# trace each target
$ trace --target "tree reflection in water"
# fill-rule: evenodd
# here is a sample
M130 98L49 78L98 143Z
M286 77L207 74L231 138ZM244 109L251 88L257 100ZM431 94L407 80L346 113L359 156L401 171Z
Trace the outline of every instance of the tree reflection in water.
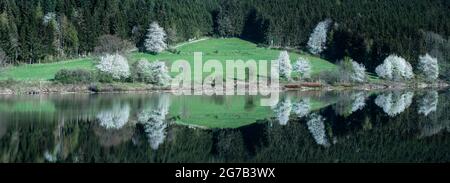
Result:
M375 101L376 104L383 109L383 111L391 117L394 117L406 110L412 103L412 101L414 94L413 92L408 92L392 91L394 92L389 92L378 96Z
M148 141L152 149L157 150L159 146L163 143L166 137L166 127L167 129L166 117L169 112L170 103L170 99L168 94L162 94L158 99L157 103L156 108L148 108L144 110L138 114L138 122L143 124L146 133L148 138Z
M270 123L272 119L260 120L252 124L235 128L202 128L176 123L170 112L174 99L168 94L156 94L144 97L130 96L117 97L116 101L109 97L85 98L93 105L102 104L92 109L87 109L85 104L79 112L81 117L70 118L75 105L60 111L45 120L37 121L32 118L38 115L34 112L9 112L1 111L0 128L0 162L192 162L368 162L450 162L450 117L448 113L450 106L446 101L450 100L450 93L443 91L439 93L433 91L418 95L413 103L412 92L389 91L371 96L363 92L355 92L344 95L314 94L305 95L299 94L283 98L279 105L274 109L285 123ZM243 109L242 116L252 111ZM338 111L351 111L342 116ZM337 99L329 96L337 96Z
M291 101L289 96L287 96L280 100L280 101L278 104L272 107L273 110L280 125L285 125L288 123L292 107Z
M418 113L427 116L432 112L434 112L437 110L438 98L438 92L436 91L427 91L425 95L420 99L419 104L419 108Z

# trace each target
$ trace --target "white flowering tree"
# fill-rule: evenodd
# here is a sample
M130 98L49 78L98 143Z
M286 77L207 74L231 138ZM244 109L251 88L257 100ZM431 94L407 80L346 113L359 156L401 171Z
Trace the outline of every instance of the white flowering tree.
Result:
M107 129L117 130L122 128L128 122L131 110L129 105L127 104L122 105L118 103L115 103L112 108L113 109L103 110L98 113L96 117L99 122L100 122L100 126L101 126Z
M317 55L323 52L325 49L327 39L327 35L329 28L332 23L332 21L331 19L327 19L323 21L318 23L318 24L313 31L310 36L309 40L307 44L309 51L313 54Z
M350 76L350 77L353 82L357 82L361 83L366 81L366 70L365 66L354 61L352 61L352 72Z
M169 112L170 103L170 99L167 94L163 94L157 98L157 105L146 108L138 114L138 122L142 124L147 135L150 146L153 150L157 150L164 141L166 137L166 132L167 126L166 117Z
M403 58L396 55L391 55L385 59L383 63L376 68L376 72L378 76L385 79L398 81L401 80L413 79L414 75L411 64L408 62Z
M282 77L290 81L291 77L292 68L289 55L287 51L281 51L278 59L279 73L280 77Z
M47 13L46 13L42 19L44 25L47 25L53 21L56 21L56 17L57 18L55 13L53 12L49 12Z
M419 104L418 114L424 114L422 115L427 116L432 112L433 112L437 110L438 100L438 92L436 91L429 91L420 99Z
M310 103L311 103L309 98L304 98L298 102L293 104L292 109L293 113L297 115L300 118L304 117L308 115L311 109L311 107Z
M168 69L165 64L164 62L158 61L154 61L156 62L152 62L150 66L151 72L151 78L150 82L157 85L161 86L165 86L169 85L171 78L169 74Z
M273 110L276 117L280 124L281 125L285 125L288 123L292 107L291 101L289 97L285 97L287 98L282 99L278 104L272 107L272 111Z
M297 61L294 64L292 68L293 68L294 73L298 74L300 77L300 79L304 79L312 77L311 76L311 65L308 59L301 57L299 57Z
M414 94L413 92L397 93L399 92L391 92L383 94L382 94L378 96L375 100L375 104L382 108L385 113L392 117L396 116L406 110L412 103L412 101Z
M312 114L311 114L308 121L307 122L308 129L312 135L316 143L325 147L328 147L330 144L328 140L326 135L325 126L324 121L325 123L325 118L318 114L314 113Z
M99 63L96 67L98 70L111 76L112 78L117 79L124 79L129 77L130 75L130 70L128 62L126 58L121 55L117 54L112 55L108 54L107 55L100 58L100 62Z
M152 82L152 64L148 61L146 59L142 59L140 60L134 64L133 65L133 79L138 81L140 82L144 82L148 83Z
M159 53L163 51L167 48L166 39L166 33L163 28L158 25L158 23L154 22L152 23L151 23L146 37L147 37L144 44L147 51L154 53Z
M439 73L439 67L437 58L432 57L428 54L421 56L419 58L418 70L422 73L420 73L425 80L428 81L432 82L438 79Z

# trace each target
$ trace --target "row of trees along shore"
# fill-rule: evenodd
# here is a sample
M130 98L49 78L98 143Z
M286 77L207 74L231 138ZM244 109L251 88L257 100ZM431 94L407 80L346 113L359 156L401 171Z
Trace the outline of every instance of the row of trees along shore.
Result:
M354 0L342 1L317 0L313 1L307 0L292 1L288 0L265 0L263 4L260 0L188 0L184 1L172 0L91 0L87 1L39 0L34 1L20 0L0 0L0 57L2 64L35 63L47 62L58 59L89 55L101 49L101 40L109 40L104 36L113 35L123 40L125 45L138 48L143 51L152 43L147 41L151 22L158 22L167 34L167 45L204 36L239 37L267 46L296 48L309 51L331 61L338 62L348 57L363 63L369 72L378 72L384 69L376 69L381 64L386 65L385 60L395 53L407 60L414 67L419 67L420 61L427 53L440 61L442 79L448 79L447 73L450 27L450 17L448 13L449 1L443 0L424 1L420 0L403 0L395 1L383 0L374 2ZM403 66L409 69L409 65L395 60L393 69ZM387 72L386 78L395 80L400 78ZM314 47L315 42L321 42L320 47ZM326 30L325 35L320 31Z
M117 53L113 55L106 53L106 56L101 57L99 63L96 68L100 71L101 75L105 75L112 80L126 80L131 78L132 81L151 83L165 86L169 84L170 78L167 67L164 62L157 61L151 63L146 60L141 60L135 63L130 70L129 63L125 57ZM411 64L402 57L395 55L390 55L376 68L376 72L379 77L387 80L396 81L405 81L413 79L415 76ZM278 59L279 71L281 77L289 81L293 79L300 80L306 80L311 79L312 66L308 58L300 57L292 64L290 57L287 51L281 51ZM338 63L338 68L337 72L333 72L327 71L320 74L325 74L329 77L334 74L335 80L326 79L327 82L355 83L363 83L367 81L366 67L361 63L355 61L348 56ZM166 39L166 31L155 22L150 25L145 41L145 49L153 54L157 54L167 49ZM311 34L308 43L309 53L317 55L324 51L328 29L332 21L328 19L319 23ZM428 54L419 57L419 63L416 70L420 73L418 78L427 82L435 82L439 76L439 67L437 59ZM107 46L115 48L120 46L110 46L122 42L108 43L103 50L107 50ZM109 50L111 52L118 50Z

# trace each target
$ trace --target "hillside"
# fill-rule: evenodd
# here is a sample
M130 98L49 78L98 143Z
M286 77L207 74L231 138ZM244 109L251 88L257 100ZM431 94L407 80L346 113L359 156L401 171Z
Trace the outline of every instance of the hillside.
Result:
M228 38L226 39L210 39L183 45L177 48L179 54L171 53L167 51L157 55L147 54L148 53L135 52L128 54L129 60L131 62L144 58L151 61L159 60L167 62L168 66L172 62L180 59L184 59L192 63L193 63L193 52L202 52L204 62L210 59L216 59L223 62L227 60L234 60L241 59L245 61L250 59L257 60L273 60L277 58L280 51L272 49L257 47L257 45L253 43L236 38ZM45 64L40 64L24 65L6 68L5 70L0 73L0 80L4 80L10 78L18 80L38 81L49 80L53 79L55 74L61 69L74 69L78 68L89 69L94 69L95 65L95 58L87 58L81 59L69 60L55 63ZM302 55L290 52L291 61L294 62L300 56L308 58L311 62L313 74L326 70L330 70L335 68L335 65L323 59L308 55Z

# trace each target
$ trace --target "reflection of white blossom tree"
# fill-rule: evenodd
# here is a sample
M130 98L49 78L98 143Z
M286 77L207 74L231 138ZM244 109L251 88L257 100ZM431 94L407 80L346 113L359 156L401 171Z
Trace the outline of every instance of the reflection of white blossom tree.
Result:
M418 70L422 73L420 73L424 79L430 82L434 82L439 76L439 66L437 58L435 58L431 56L427 53L426 55L422 56L419 57L419 59Z
M432 112L436 111L437 110L438 98L438 92L436 91L429 91L423 96L419 102L419 106L418 113L427 116Z
M367 94L362 91L358 91L360 92L348 93L343 93L338 102L334 105L334 109L336 113L337 114L345 116L348 116L355 112L359 110L361 110L365 107L366 103Z
M382 94L377 97L375 101L375 103L380 107L384 109L382 110L390 116L393 117L401 113L405 110L411 105L414 94L413 92L407 92L402 94L395 92L391 92L387 94Z
M97 116L96 116L99 121L101 126L107 129L120 129L128 122L130 114L130 106L127 104L122 105L119 103L115 103L112 108L108 110L104 110L97 114Z
M326 135L325 126L324 121L326 120L321 115L314 113L310 115L310 118L308 122L307 123L308 128L317 144L327 147L330 145Z
M287 97L282 100L276 105L272 107L278 121L279 121L280 125L285 125L288 123L290 114L292 109L291 101L289 97Z
M425 137L429 137L439 133L444 130L447 130L447 132L450 132L450 121L448 120L429 120L424 123L422 123L420 127L420 132L421 130L419 137L421 138Z
M351 97L353 101L352 106L351 113L355 112L359 110L361 110L365 107L366 103L366 96L367 96L365 92L356 92L358 93L353 93Z
M138 122L143 124L145 132L147 135L149 143L152 149L157 150L164 141L166 137L166 130L167 126L166 119L166 115L168 114L170 105L170 97L166 94L161 94L158 99L158 103L156 108L148 108L144 110L138 114Z
M292 110L299 118L304 117L308 115L311 109L310 103L310 99L308 98L304 98L306 99L303 99L299 102L293 104Z

